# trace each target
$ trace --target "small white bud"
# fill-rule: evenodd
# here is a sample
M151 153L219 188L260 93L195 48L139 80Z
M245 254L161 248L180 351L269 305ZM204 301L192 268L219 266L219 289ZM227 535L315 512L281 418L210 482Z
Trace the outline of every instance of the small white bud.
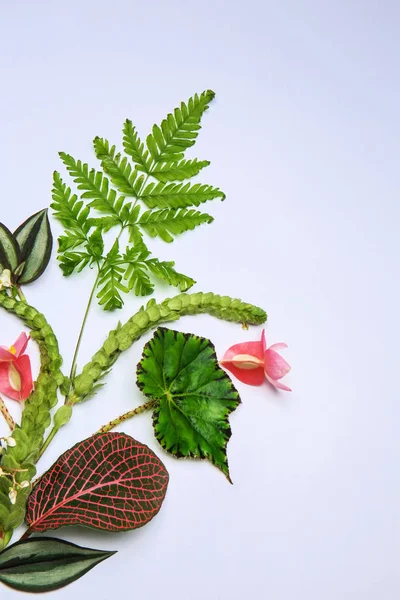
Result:
M22 481L19 485L19 487L23 489L24 488L26 488L30 486L30 485L29 481L25 480L26 481Z
M5 473L1 467L0 468L0 476L6 475L5 474Z
M12 284L11 281L11 273L8 269L4 269L6 270L3 270L0 276L0 290L4 288L10 288Z
M17 491L13 488L12 488L9 493L9 497L11 504L15 505L17 497Z
M5 437L5 441L9 447L15 447L17 444L15 439L11 437L7 437L6 439Z

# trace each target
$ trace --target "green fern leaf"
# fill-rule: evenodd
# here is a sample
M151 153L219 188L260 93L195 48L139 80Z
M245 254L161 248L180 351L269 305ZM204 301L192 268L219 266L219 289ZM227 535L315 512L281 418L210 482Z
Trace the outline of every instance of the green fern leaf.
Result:
M82 239L83 242L87 240L87 235L91 227L88 222L88 218L90 211L89 207L84 206L84 202L78 199L77 195L71 193L71 189L65 185L59 173L56 170L53 174L53 182L52 195L53 201L51 205L54 211L54 215L63 225L67 229L73 231L76 237Z
M174 269L175 263L173 262L162 262L155 258L153 258L146 261L147 266L152 273L158 278L175 287L179 287L181 292L187 291L189 289L197 282L189 277L178 272Z
M198 212L192 209L165 209L158 211L147 211L143 213L138 223L145 232L152 237L159 237L166 242L172 242L175 236L181 234L198 226L204 223L210 223L214 220L210 215Z
M127 155L131 156L133 160L136 164L139 170L150 173L151 166L153 161L147 150L145 150L144 143L141 142L131 120L127 119L124 124L123 129L123 143L124 149Z
M184 184L169 184L157 183L159 184L150 183L144 190L139 198L150 208L184 208L190 206L198 206L206 201L218 198L225 200L225 194L219 188L215 188L209 185L196 184L192 185L188 183Z
M134 170L126 157L121 157L121 153L117 153L115 145L110 147L108 140L97 137L94 140L94 147L97 158L101 161L101 165L105 173L110 177L113 184L117 187L120 192L126 196L131 196L136 197L140 191L141 186L137 181L138 178L136 168Z
M62 160L77 186L79 190L84 191L81 195L82 198L91 200L89 206L94 208L100 212L110 215L116 218L122 223L120 213L124 204L124 197L117 198L117 194L115 190L110 187L108 178L104 176L102 172L94 169L89 169L87 164L75 159L66 153L60 152L59 154Z
M99 290L97 297L101 306L107 311L122 308L123 302L120 292L127 293L129 290L122 282L125 270L121 264L122 258L119 251L117 240L106 257L100 272L98 286Z
M194 177L205 167L209 166L210 162L205 160L200 162L196 159L190 160L172 161L164 163L157 163L151 174L155 178L159 181L165 183L177 181L182 181Z
M136 296L146 296L152 294L154 290L154 287L149 278L146 260L150 253L144 244L141 244L133 248L127 248L126 252L123 259L127 266L124 278L128 281L128 288L134 292Z
M158 162L163 162L182 159L186 149L194 145L196 139L200 128L200 122L203 114L208 108L209 104L215 96L214 92L207 90L199 96L197 94L179 107L174 110L174 114L168 114L167 118L161 122L161 127L154 125L152 132L147 138L147 146L150 153L154 160Z
M87 252L64 252L57 257L60 263L60 267L62 271L64 276L70 276L74 272L80 272L87 266L92 264L94 260L92 256Z

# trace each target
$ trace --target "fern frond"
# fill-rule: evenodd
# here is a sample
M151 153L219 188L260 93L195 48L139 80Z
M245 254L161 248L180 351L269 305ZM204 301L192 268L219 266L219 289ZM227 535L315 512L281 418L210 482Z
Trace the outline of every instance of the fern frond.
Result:
M198 206L206 201L218 198L225 200L225 194L219 188L215 188L209 185L196 184L192 185L188 183L184 184L169 184L157 183L159 184L150 183L144 190L139 198L150 208L183 208L191 206Z
M152 237L159 237L166 242L172 242L175 236L181 234L198 226L204 223L212 223L213 217L207 214L196 211L192 209L164 209L159 211L153 211L149 210L142 214L138 224L146 233Z
M139 137L134 126L133 125L131 120L127 119L124 124L123 129L123 145L126 154L132 157L133 160L136 164L139 170L150 173L151 166L153 161L149 153L145 148L144 143L140 141Z
M120 192L126 196L132 196L136 198L141 188L141 182L136 170L132 168L131 164L126 157L121 157L121 154L117 152L115 146L110 146L108 140L96 137L93 142L96 155L99 160L101 160L101 165L104 171L110 178L113 184L117 187Z
M175 263L173 262L162 262L155 258L151 259L147 260L146 264L150 271L158 278L175 287L179 287L181 292L187 291L189 289L197 282L189 277L178 272L174 269Z
M53 180L52 197L53 201L51 205L54 211L54 215L62 224L66 228L73 231L75 237L82 239L82 243L87 240L87 235L91 227L87 220L91 209L85 206L83 201L78 199L77 195L73 194L63 181L59 173L56 170L53 174Z
M146 296L152 294L154 290L154 286L151 282L147 272L147 264L146 260L150 254L150 253L144 244L141 244L133 248L127 248L126 252L123 258L124 262L127 266L124 278L128 281L128 288L134 292L136 296Z
M112 310L122 308L123 302L120 292L127 293L129 290L122 282L125 270L121 264L122 258L119 252L117 240L106 257L100 272L98 286L99 290L97 297L101 306L106 310Z
M214 92L208 90L203 92L200 96L196 95L189 99L187 103L181 103L180 107L176 108L173 114L168 114L166 119L162 120L161 127L154 125L152 132L146 139L148 149L153 159L158 162L163 162L182 159L186 149L194 145L196 139L200 128L200 122L203 114L208 108L209 104L215 96Z
M87 266L93 263L93 257L87 252L64 252L61 254L59 254L58 259L60 263L60 267L62 271L64 276L68 277L75 271L80 272Z
M81 197L92 201L88 204L100 212L116 217L122 224L121 213L124 204L124 197L117 198L117 194L115 190L111 188L107 177L100 171L93 169L89 169L88 164L82 162L63 152L58 153L77 186L79 190L83 191Z
M177 181L182 181L196 176L205 167L209 166L210 162L205 160L199 162L196 158L192 160L171 161L164 163L157 163L151 173L154 178L161 182L165 183Z

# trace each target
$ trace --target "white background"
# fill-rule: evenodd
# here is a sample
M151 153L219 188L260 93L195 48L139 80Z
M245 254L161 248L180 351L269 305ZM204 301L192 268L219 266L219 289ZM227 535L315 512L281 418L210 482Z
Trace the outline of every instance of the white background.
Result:
M233 486L210 464L175 460L162 452L153 437L149 414L127 423L123 430L151 446L164 461L172 476L166 501L158 517L143 529L117 536L70 528L59 532L64 539L120 552L67 589L57 592L57 598L132 598L178 600L270 599L275 600L397 600L400 592L399 557L399 398L396 390L399 330L399 60L400 7L397 1L202 0L27 2L17 1L0 3L1 221L13 229L32 213L50 204L51 172L60 168L58 149L96 165L90 142L98 134L119 144L123 119L131 118L143 136L182 100L209 87L218 95L209 111L193 155L213 162L201 179L225 190L227 201L208 203L216 221L184 236L173 244L151 243L154 251L200 282L195 289L237 296L264 307L269 313L268 342L286 341L292 371L285 381L294 389L292 395L238 384L244 402L232 418L233 438L228 447ZM61 432L39 467L44 471L60 453L116 415L143 402L133 377L142 346L141 342L119 360L101 395L76 409L72 423ZM94 273L63 280L54 256L51 266L40 281L24 289L30 302L43 311L57 332L67 368ZM221 355L230 344L260 337L261 327L245 332L239 327L205 316L180 320L173 327L211 337ZM139 302L132 297L119 315L92 312L80 359L81 366L96 351L109 329L135 312ZM17 320L0 313L1 344L11 344L22 328ZM2 587L1 598L18 596ZM157 298L175 293L163 288Z

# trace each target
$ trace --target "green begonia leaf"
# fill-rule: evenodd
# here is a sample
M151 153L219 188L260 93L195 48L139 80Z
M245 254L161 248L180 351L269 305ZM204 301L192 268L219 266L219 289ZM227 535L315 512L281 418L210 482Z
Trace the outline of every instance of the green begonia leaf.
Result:
M142 360L137 367L137 381L140 388L147 397L157 401L153 416L153 422L156 438L165 450L177 457L191 457L210 460L214 464L230 479L226 449L231 433L229 422L229 415L240 403L239 395L227 374L219 367L213 344L207 339L163 328L159 328L144 349Z

